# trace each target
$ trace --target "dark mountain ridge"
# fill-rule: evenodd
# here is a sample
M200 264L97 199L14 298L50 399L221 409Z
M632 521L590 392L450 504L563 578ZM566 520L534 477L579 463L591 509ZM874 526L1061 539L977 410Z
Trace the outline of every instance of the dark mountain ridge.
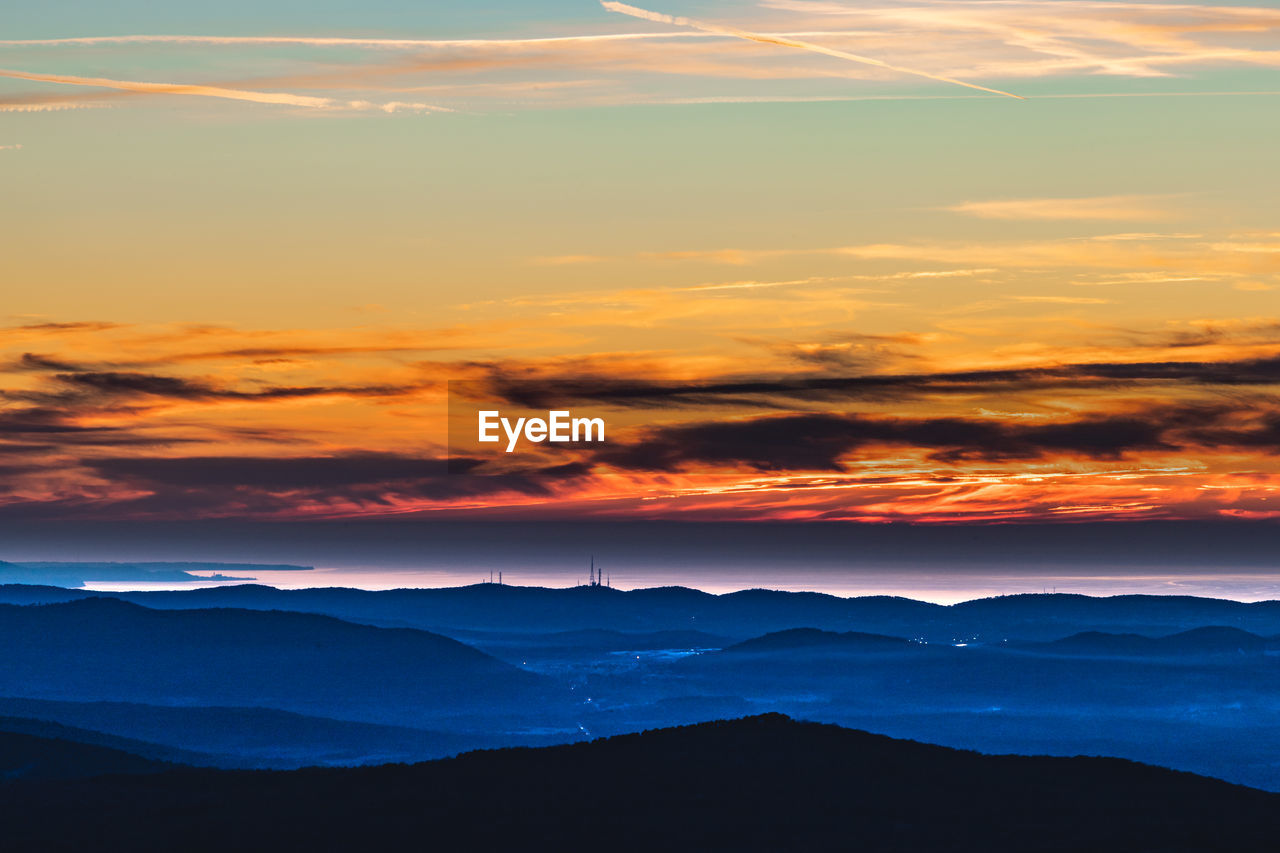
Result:
M1078 633L1049 643L1027 644L1021 648L1060 654L1092 654L1116 656L1142 656L1216 654L1257 654L1280 650L1280 637L1264 637L1232 627L1220 626L1206 626L1164 636L1154 637L1132 633L1121 634L1093 631Z
M899 637L859 632L835 632L809 628L796 628L765 635L738 643L721 650L721 654L738 654L804 650L809 651L828 650L846 652L886 652L905 651L921 645Z
M156 773L179 766L154 760L116 748L26 733L0 730L0 780L11 782L18 780L67 780L113 774L133 774ZM0 795L6 791L0 781Z
M169 706L119 702L73 702L0 696L0 729L111 747L153 759L197 766L232 768L294 769L303 766L380 764L399 761L426 761L480 748L558 744L574 738L438 731L325 718L261 707Z
M156 610L105 596L59 604L0 607L0 695L51 699L119 701L185 705L250 705L381 722L388 713L404 720L411 709L457 711L485 703L519 702L520 697L544 689L539 678L450 638L415 629L378 628L311 613L238 609Z
M0 735L18 734L53 740L103 747L151 760L160 764L228 768L245 766L227 757L178 748L136 739L118 736L95 730L66 725L46 719L1 715L0 720ZM117 772L134 772L125 768ZM7 768L0 768L0 773L5 772Z
M770 850L980 851L987 853L1057 851L1271 851L1280 828L1280 796L1196 776L1115 759L991 756L768 715L654 731L561 747L480 752L428 764L283 772L188 771L53 783L10 783L0 798L0 816L9 850L76 851L90 847L138 850L400 849L425 846L442 849L753 851ZM75 820L65 820L69 803L75 803Z
M372 591L342 588L282 590L254 583L193 590L98 593L16 585L0 585L0 602L29 603L68 601L93 596L115 598L159 609L199 609L217 607L318 613L367 624L408 627L439 632L501 630L511 632L542 633L591 629L637 632L692 630L741 639L801 626L831 631L857 631L945 642L1049 641L1089 630L1163 635L1205 626L1229 626L1261 635L1280 634L1280 601L1244 602L1184 596L1137 596L1094 597L1068 594L1018 595L981 599L948 606L888 596L842 598L825 594L753 590L717 595L675 586L628 591L599 587L548 588L485 584L451 588Z

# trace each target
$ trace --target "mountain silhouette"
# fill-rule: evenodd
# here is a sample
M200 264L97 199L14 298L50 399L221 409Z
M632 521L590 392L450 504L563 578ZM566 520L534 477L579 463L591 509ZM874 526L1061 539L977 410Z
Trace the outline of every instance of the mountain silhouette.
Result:
M430 760L480 748L558 743L569 738L468 731L463 733L338 720L261 707L217 707L167 706L120 702L73 702L0 696L0 730L9 730L113 747L156 759L200 766L287 769L315 765L349 765Z
M1151 637L1131 633L1117 634L1093 631L1079 633L1053 642L1030 645L1028 647L1060 654L1075 654L1121 656L1195 655L1202 654L1259 654L1280 648L1280 639L1263 637L1236 628L1220 626L1207 626L1160 637Z
M1280 601L1242 602L1197 597L1136 595L1097 597L1069 594L1010 595L945 605L887 596L841 597L818 593L752 590L716 595L677 586L626 591L602 587L549 588L486 584L452 588L373 591L341 588L281 590L253 583L187 590L103 593L9 584L0 587L0 602L25 604L109 597L159 609L231 608L319 613L350 621L394 627L412 627L446 634L479 631L542 633L602 629L624 632L698 631L739 640L802 626L837 632L855 631L924 639L930 642L1047 642L1088 630L1161 636L1200 627L1227 626L1265 636L1280 634Z
M823 650L836 650L846 652L876 652L905 651L919 645L903 638L858 632L833 632L810 628L796 628L771 633L732 645L722 650L722 654L785 652L800 650L816 651Z
M8 850L160 849L268 851L436 848L445 849L748 851L804 850L949 851L995 853L1066 851L1272 851L1280 828L1280 796L1187 774L1115 759L994 756L950 749L770 715L653 731L561 747L488 751L417 765L265 772L199 770L54 783L12 782L1 792L0 813Z
M569 648L585 648L605 651L683 648L718 648L729 642L725 637L698 631L680 631L626 632L603 629L586 629L577 631L558 632L533 638L522 636L535 641L542 646L558 645Z
M544 655L598 656L612 652L666 650L718 649L734 643L731 638L700 631L679 631L627 632L604 629L583 629L572 631L541 633L501 632L453 632L457 638L488 652L507 659L531 651Z
M132 774L155 773L173 768L177 765L153 760L115 748L19 732L0 730L0 781L9 782L16 780L64 780L113 774ZM0 798L6 792L0 782Z
M436 709L454 713L475 707L514 703L542 688L540 678L449 638L421 630L379 628L308 613L228 609L154 610L111 598L90 598L62 604L0 607L0 695L79 701L96 700L182 705L251 705L377 722L414 720Z
M65 725L50 720L5 715L0 717L0 735L17 734L84 745L99 746L145 758L161 764L228 768L244 766L227 757L183 749L136 739L118 736L95 730ZM134 772L128 769L119 772Z

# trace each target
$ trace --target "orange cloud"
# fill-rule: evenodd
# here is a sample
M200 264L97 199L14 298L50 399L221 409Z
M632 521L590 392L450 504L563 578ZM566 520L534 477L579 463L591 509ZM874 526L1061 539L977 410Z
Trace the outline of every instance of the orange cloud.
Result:
M1113 195L1076 198L1032 198L966 202L940 209L987 219L1012 220L1091 220L1152 221L1176 218L1178 213L1167 204L1169 196Z
M797 49L825 55L844 60L885 69L891 71L920 77L1021 100L1022 96L930 72L889 63L876 59L796 39L755 33L733 27L711 24L682 17L675 17L642 9L614 0L601 0L601 5L608 10L651 21L689 27L710 33L724 35L764 44Z
M13 79L112 89L138 94L157 94L199 96L267 104L326 110L342 109L362 111L370 110L393 112L404 110L425 111L449 111L445 108L397 101L377 104L366 101L339 101L332 98L277 92L263 92L206 85L161 83L59 74L36 73L9 69L0 69L0 77Z

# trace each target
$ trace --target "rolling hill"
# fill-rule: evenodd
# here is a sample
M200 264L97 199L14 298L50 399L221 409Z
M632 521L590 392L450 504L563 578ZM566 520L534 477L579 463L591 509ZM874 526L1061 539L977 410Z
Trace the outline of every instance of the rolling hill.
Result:
M888 596L840 597L820 593L752 590L716 595L681 587L623 590L599 587L550 588L487 584L450 588L371 591L345 588L277 589L252 583L190 590L104 593L9 584L0 586L0 603L55 603L94 597L110 597L158 609L230 608L318 613L356 622L394 627L410 627L448 634L476 631L539 633L602 629L624 632L699 631L740 640L802 626L837 632L854 631L924 639L934 643L974 640L991 643L1007 641L1046 642L1084 631L1128 632L1157 636L1208 626L1227 626L1266 636L1280 634L1280 601L1244 602L1186 596L1133 595L1106 597L1060 594L1002 596L944 605Z
M19 732L0 730L0 779L10 783L17 780L66 780L112 774L142 774L172 769L178 765L153 760L120 749L92 744ZM5 791L0 785L0 796Z
M90 598L61 604L0 607L0 695L75 701L113 701L173 705L247 705L376 722L413 722L435 713L461 713L468 709L518 702L546 689L540 678L449 638L421 630L377 628L310 613L229 609L155 610L111 598Z
M160 849L265 851L433 848L446 849L750 851L769 850L981 851L985 853L1056 851L1271 851L1280 828L1280 795L1116 759L990 756L767 715L642 733L569 746L480 752L428 764L283 772L187 771L64 783L10 783L0 801L9 850Z

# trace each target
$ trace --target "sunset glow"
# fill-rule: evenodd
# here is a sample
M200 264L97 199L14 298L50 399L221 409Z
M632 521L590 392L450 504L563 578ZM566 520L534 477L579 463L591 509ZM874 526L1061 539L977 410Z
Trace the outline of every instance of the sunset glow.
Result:
M1275 219L1279 10L1262 6L1031 2L862 5L771 0L756 4L702 2L652 13L619 3L550 4L541 14L486 15L384 4L382 33L323 3L310 21L239 8L236 27L193 10L152 18L145 4L126 4L98 29L87 14L72 32L33 16L6 28L0 64L0 169L9 203L0 208L0 272L5 298L0 354L0 513L15 519L334 518L377 516L966 522L1280 518L1280 228ZM604 445L498 451L450 446L446 381L513 409L567 407L610 423Z

